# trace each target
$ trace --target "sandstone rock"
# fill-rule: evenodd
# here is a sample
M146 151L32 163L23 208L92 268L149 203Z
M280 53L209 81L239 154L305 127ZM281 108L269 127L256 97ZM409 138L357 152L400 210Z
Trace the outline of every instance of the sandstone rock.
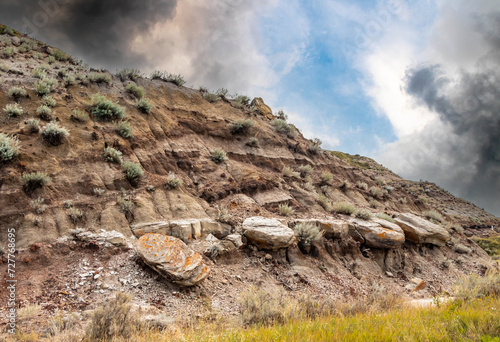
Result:
M114 231L107 231L103 230L99 233L93 233L89 231L86 231L81 228L78 228L70 231L70 233L77 239L81 241L88 242L92 241L108 247L113 246L123 247L127 246L127 241L124 235L118 232Z
M242 238L243 237L239 234L233 234L226 236L226 240L230 241L234 244L236 248L241 249L244 245Z
M311 224L317 226L320 230L324 231L324 236L328 238L339 238L344 237L348 235L349 228L348 224L345 220L341 220L332 218L330 219L299 219L293 220L289 222L289 226L293 227L298 224L301 223Z
M170 222L166 221L159 221L157 222L151 222L141 223L130 226L131 229L134 235L139 238L147 233L156 233L166 235L170 235Z
M293 200L293 199L288 193L278 189L274 189L266 191L262 192L258 192L252 196L255 201L256 202L261 206L263 206L271 204L282 203L287 202Z
M415 292L421 290L425 288L427 284L426 282L419 278L415 278L411 279L410 283L405 286L405 288L411 291Z
M156 233L166 235L170 235L178 238L187 243L189 240L201 238L202 232L202 225L199 219L185 219L183 220L161 221L140 223L130 226L131 229L134 235L139 238L145 234L150 233Z
M208 277L210 273L210 269L203 263L202 256L192 250L181 240L174 237L157 234L147 233L140 238L137 244L137 253L145 263L154 269L163 276L171 280L175 283L186 286L192 286L196 285Z
M385 228L404 234L404 232L402 228L398 225L395 223L390 222L384 219L378 217L374 217L370 220L372 221L379 224L380 225L384 228Z
M271 108L264 103L263 99L259 97L260 98L254 98L251 103L251 106L254 106L258 112L267 118L271 120L274 118Z
M350 233L351 236L356 239L356 235L353 233L357 233L362 236L366 245L370 247L388 249L397 248L403 244L405 240L405 234L399 229L396 231L383 227L378 222L359 220L361 219L351 219L349 223Z
M232 229L231 225L223 223L210 219L201 219L200 221L202 233L202 236L207 236L205 235L211 234L220 239L224 238L225 237L231 233L231 229Z
M250 217L245 220L242 226L244 235L246 236L249 242L262 249L276 250L289 247L296 239L293 230L276 220L260 217Z
M454 246L454 251L461 254L468 254L472 253L472 249L462 244L458 244Z
M442 227L410 213L398 214L395 219L396 223L404 230L406 238L411 241L417 243L426 243L433 244L437 246L445 246L446 242L450 240L450 234Z

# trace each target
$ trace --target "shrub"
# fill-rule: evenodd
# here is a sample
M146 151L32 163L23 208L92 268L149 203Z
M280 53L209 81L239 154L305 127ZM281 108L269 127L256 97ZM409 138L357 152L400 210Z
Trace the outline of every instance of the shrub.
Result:
M370 206L375 209L377 209L383 207L383 204L378 201L374 199L371 199L369 202Z
M375 186L372 186L369 190L369 192L373 197L381 199L384 197L385 193L385 191Z
M322 172L320 177L322 185L331 184L331 183L333 179L333 175L329 172Z
M100 188L94 188L93 191L94 195L98 196L98 197L102 196L105 192L107 190Z
M137 164L130 162L125 162L121 164L123 171L124 171L127 178L132 185L137 185L144 172L139 164Z
M325 195L321 194L317 197L318 204L319 203L326 211L330 211L331 209L331 205L330 201Z
M129 122L125 121L122 121L117 124L117 131L120 136L126 139L130 139L133 138L132 128Z
M71 200L65 200L63 203L64 208L68 209L73 207L73 201Z
M43 79L47 77L47 73L45 69L40 67L36 68L35 68L32 73L32 77L40 79Z
M283 216L288 216L292 215L295 211L294 209L287 204L280 204L279 207L279 213Z
M81 210L80 209L71 207L67 211L67 213L73 223L75 224L83 219L83 214Z
M104 83L108 84L111 83L111 78L107 73L93 72L88 75L88 80L93 83Z
M41 80L37 80L34 85L35 92L40 96L44 96L49 95L52 89L51 83L47 82L47 78L45 78Z
M222 207L222 208L217 207L217 221L223 223L230 223L231 219L232 219L233 215L230 214L228 209L226 207Z
M402 197L400 198L399 198L398 202L402 204L407 204L407 199L406 197Z
M281 134L285 134L290 136L294 135L295 131L295 129L292 124L288 124L285 120L277 119L273 119L275 120L271 121L271 125L274 127L277 132Z
M259 139L255 137L250 137L246 143L247 146L252 147L259 147Z
M384 213L378 213L376 216L389 222L390 222L394 223L395 221L393 217Z
M115 74L123 81L129 79L133 81L134 81L138 80L141 76L141 72L137 69L131 69L125 68Z
M224 88L220 88L216 91L216 95L217 95L222 98L222 97L226 98L229 92L228 89Z
M206 92L202 95L204 99L211 103L218 101L221 98L217 95L209 92Z
M245 119L243 120L239 120L227 126L232 134L244 134L248 132L250 128L254 126L254 121L253 121L249 119Z
M36 119L32 118L34 119L29 119L26 124L26 126L28 130L29 133L37 133L40 131L39 124L40 121Z
M60 125L56 122L49 122L45 128L42 132L42 136L47 143L51 145L56 146L60 145L67 136L69 136L69 133L67 129L59 126Z
M346 179L344 179L339 186L339 189L343 191L346 191L350 189L351 187L351 183Z
M135 97L139 99L143 97L144 95L144 89L134 83L130 83L126 85L125 90L130 93L134 95Z
M39 116L43 119L46 120L50 120L51 116L51 112L52 112L51 108L45 105L42 105L38 107L36 111Z
M45 200L42 198L38 197L37 199L31 201L30 204L36 214L41 214L46 210L47 206L48 205L43 204Z
M355 215L355 217L360 219L368 221L371 220L372 216L372 215L369 211L361 209L359 210L357 210L354 215Z
M466 301L478 298L491 297L500 297L500 274L497 270L491 269L483 277L474 273L467 277L460 279L455 288L455 296Z
M3 58L9 58L13 56L17 51L15 48L11 47L6 47L2 50L2 54Z
M67 87L74 86L76 84L76 80L74 76L70 75L68 75L63 78L64 85Z
M50 177L48 177L46 173L40 172L36 172L34 173L24 174L20 177L25 192L30 192L38 188L40 188L44 185L50 182Z
M424 211L423 214L426 218L432 221L433 220L440 223L444 221L444 219L442 215L436 211L434 210L427 210L429 211Z
M117 104L108 99L104 96L99 93L93 95L91 100L92 102L92 113L96 119L103 121L109 121L124 118L125 114L125 109Z
M87 113L83 111L74 109L76 110L73 110L72 114L70 117L73 121L80 122L86 122L89 118Z
M49 64L54 64L56 61L55 57L53 56L49 56L44 60Z
M250 103L250 98L248 96L242 95L238 95L233 101L239 105L242 106L248 106Z
M165 73L158 70L156 70L152 72L150 77L152 77L150 78L154 80L157 79L163 79Z
M118 150L111 147L106 147L104 151L104 157L108 162L112 162L120 164L122 163L122 152L121 152Z
M144 113L150 113L151 109L152 109L152 105L148 99L142 98L143 99L138 100L137 105L136 105L139 110Z
M20 143L17 137L13 136L9 136L4 133L0 133L0 162L7 162L15 158L18 154L19 147Z
M298 169L302 177L304 177L312 174L313 170L313 167L311 165L307 164L305 165L300 165Z
M15 103L16 104L7 104L3 110L9 117L17 117L22 115L23 114L23 110L21 106L19 104Z
M166 81L169 82L176 84L177 86L181 86L185 84L186 82L183 77L179 74L167 74L165 78Z
M139 325L139 320L137 316L131 313L130 296L118 291L114 299L106 300L102 306L94 310L91 322L86 333L88 340L93 341L109 341L118 339L126 339L130 338Z
M121 211L126 215L131 215L134 207L134 203L132 199L125 197L121 197L117 199L117 203L120 207Z
M311 182L307 182L303 184L303 188L308 191L314 193L316 190L314 184Z
M14 98L26 97L28 95L26 89L22 87L14 86L10 88L8 92L8 95Z
M386 182L383 178L379 177L376 177L375 180L374 180L377 185L381 186L385 184Z
M182 185L182 181L179 177L178 179L173 172L170 172L165 185L168 189L176 189Z
M57 104L56 100L54 99L49 95L46 95L42 97L43 100L45 105L51 107L55 107Z
M283 166L282 172L285 177L289 177L292 178L292 177L296 178L300 178L300 173L295 171L293 171L293 169L287 166L285 166L284 168Z
M219 164L224 162L228 159L225 151L224 151L221 149L217 148L211 151L210 150L211 155L211 159L214 163Z
M279 110L276 115L277 119L281 120L286 121L288 120L288 116L285 114L283 110Z
M308 152L314 155L315 155L319 154L322 149L321 146L313 144L309 144L308 149L307 147Z
M356 211L356 208L352 205L348 203L344 202L335 202L333 205L333 211L339 214L350 215Z
M52 48L48 51L51 56L53 56L56 60L61 61L66 61L70 59L70 57L68 54L61 50L56 48Z
M307 249L312 243L320 240L323 235L323 232L319 230L318 226L308 223L298 223L294 228L295 236L297 237L299 244L303 249Z
M364 182L359 181L356 183L356 187L364 190L368 190L368 184Z

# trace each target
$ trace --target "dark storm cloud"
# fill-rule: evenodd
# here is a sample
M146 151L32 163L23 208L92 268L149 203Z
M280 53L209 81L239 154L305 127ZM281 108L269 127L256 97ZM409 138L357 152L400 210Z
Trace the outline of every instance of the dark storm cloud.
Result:
M467 179L449 179L445 182L460 195L473 200L500 216L500 13L494 13L479 17L475 17L477 29L489 47L488 52L477 61L474 71L460 71L458 78L449 79L444 76L440 66L426 66L411 70L407 74L405 90L419 102L438 114L440 119L450 129L438 132L427 143L435 153L450 151L450 144L454 144L453 149L468 149L471 153L448 153L440 156L450 168L466 165L473 171L473 175ZM433 167L424 164L420 166L422 173ZM459 145L452 141L451 134L458 138ZM445 178L445 174L437 177Z
M56 0L7 1L0 2L0 22L4 23L17 29L31 34L37 38L43 40L67 50L73 54L84 57L85 61L94 65L103 66L113 69L129 65L140 66L141 57L149 52L132 52L129 48L131 41L139 34L147 34L157 24L173 18L177 4L177 0Z

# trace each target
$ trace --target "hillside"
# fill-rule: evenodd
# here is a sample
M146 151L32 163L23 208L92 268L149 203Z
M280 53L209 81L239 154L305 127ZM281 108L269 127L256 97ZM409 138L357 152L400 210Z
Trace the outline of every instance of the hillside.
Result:
M473 272L482 273L495 266L485 252L470 239L474 235L484 236L491 225L499 226L500 220L471 203L455 197L432 183L407 181L370 159L321 149L320 142L308 140L279 113L274 114L262 99L251 99L186 87L179 76L160 73L147 77L134 70L113 74L105 70L93 70L65 53L0 25L0 132L19 140L18 154L0 164L0 245L7 245L7 230L15 227L19 282L24 290L18 294L20 306L38 302L47 318L58 308L67 312L91 309L117 291L131 292L135 305L176 318L180 312L194 316L208 297L211 310L228 315L238 311L237 295L252 284L271 289L278 287L336 299L368 295L376 282L395 291L421 297L452 290L452 285L459 276ZM188 220L201 223L199 235L178 236L201 255L212 271L207 279L194 288L184 288L160 277L137 257L134 244L144 233L164 231L157 227ZM335 222L350 229L341 232L325 230L324 237L308 246L293 244L287 248L261 248L243 234L243 246L232 245L224 236L241 234L244 220L256 216L276 219L291 229L299 222ZM411 213L442 229L449 237L442 243L417 242L407 234L397 246L379 247L364 229L364 221L345 214L345 206L364 214L365 221L386 227L402 214ZM95 237L73 239L76 227L97 234L102 230L122 233L127 239L124 247L103 247ZM21 176L42 171L51 180L44 184L23 183ZM407 289L413 278L424 280L425 288L419 292ZM206 253L211 242L204 239L210 233L216 236L217 253ZM67 130L56 137L46 130L51 122ZM376 214L384 214L389 223L375 223ZM146 101L138 108L140 94ZM380 245L389 244L382 235Z

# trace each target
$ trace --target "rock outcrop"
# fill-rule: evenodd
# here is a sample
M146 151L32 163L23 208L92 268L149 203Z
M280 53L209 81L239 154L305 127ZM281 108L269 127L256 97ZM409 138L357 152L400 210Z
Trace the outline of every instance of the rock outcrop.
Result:
M134 235L139 238L145 234L150 233L155 233L177 237L186 243L193 239L199 239L203 236L207 236L208 234L212 234L218 238L222 238L230 234L231 229L230 225L220 223L214 220L206 219L184 219L182 220L163 221L155 222L150 222L135 224L130 227Z
M292 243L296 241L296 238L293 230L278 221L279 220L260 217L250 217L245 220L242 225L243 233L247 238L250 244L254 245L261 249L276 250L289 247Z
M137 253L144 262L163 276L175 283L186 286L192 286L196 285L205 279L210 274L210 270L208 266L204 264L202 256L188 247L184 242L177 238L160 234L147 233L140 238L137 244Z
M416 243L427 243L439 246L444 246L450 239L449 233L442 227L410 213L404 213L396 215L395 222L402 228L405 233L406 239Z
M289 222L289 226L293 227L298 224L301 223L311 224L316 226L324 232L324 236L328 238L340 238L344 237L348 235L349 228L348 223L344 220L330 218L328 219L299 219L293 220Z
M71 235L76 239L80 241L87 242L94 242L107 247L115 246L119 247L123 247L127 246L127 241L124 235L118 232L114 231L108 231L102 230L98 233L87 231L81 228L78 228L70 231Z
M400 247L405 242L405 236L402 230L398 226L395 230L389 229L390 225L383 227L380 223L372 221L366 221L352 218L349 222L349 233L353 238L370 247L386 249L391 249Z

